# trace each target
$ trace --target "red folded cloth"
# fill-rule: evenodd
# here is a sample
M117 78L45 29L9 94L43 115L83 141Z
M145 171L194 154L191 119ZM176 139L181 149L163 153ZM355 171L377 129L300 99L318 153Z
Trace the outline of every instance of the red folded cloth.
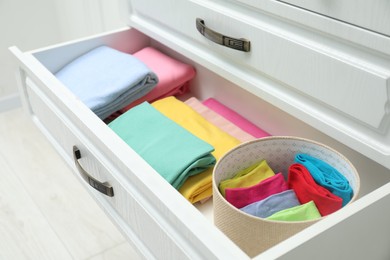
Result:
M307 168L300 164L296 163L289 166L288 179L288 184L289 188L293 189L295 192L299 201L303 204L313 200L322 216L328 215L336 211L342 207L342 199L335 195L325 188L317 184L314 180Z
M273 176L266 179L253 186L241 188L225 188L225 197L227 201L231 203L234 207L240 208L244 207L254 202L256 202L266 198L272 195L288 190L288 186L282 174L278 173Z
M251 135L257 138L266 137L266 136L270 136L270 134L261 129L245 118L239 114L216 100L212 98L210 98L203 101L203 105L207 106L209 108L222 116L226 119L233 123L237 126Z

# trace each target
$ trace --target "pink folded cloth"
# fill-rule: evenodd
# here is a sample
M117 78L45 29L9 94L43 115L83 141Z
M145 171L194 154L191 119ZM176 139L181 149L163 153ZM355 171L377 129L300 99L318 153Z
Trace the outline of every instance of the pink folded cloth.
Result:
M204 105L195 97L192 97L185 101L185 103L197 112L208 121L222 130L242 142L250 141L255 139L255 137L249 134L234 124L217 113L210 109Z
M222 116L233 123L237 126L251 135L257 138L266 137L271 135L249 121L240 115L236 112L227 107L216 100L212 98L210 98L201 103Z
M244 207L252 203L259 201L268 197L275 194L285 191L289 189L287 184L281 172L273 176L266 179L253 186L241 188L225 188L225 197L227 201L231 203L234 207L240 208Z
M170 57L151 47L145 47L132 55L145 63L158 77L159 81L156 87L146 95L130 104L119 111L123 113L135 106L145 101L152 102L165 97L184 94L184 93L188 92L189 82L195 75L195 71L193 67Z

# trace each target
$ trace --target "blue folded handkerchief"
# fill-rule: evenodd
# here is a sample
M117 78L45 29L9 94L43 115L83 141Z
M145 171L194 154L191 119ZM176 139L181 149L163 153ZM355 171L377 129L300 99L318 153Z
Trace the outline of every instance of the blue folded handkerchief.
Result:
M321 160L306 154L297 154L295 157L295 162L299 163L305 166L308 170L317 184L321 185L327 189L335 195L341 197L343 201L341 206L345 206L351 199L353 195L353 191L350 185L348 180L336 169L325 162Z
M66 65L54 75L98 116L102 119L104 119L114 112L120 109L146 94L154 88L158 82L156 74L149 69L146 65L135 57L129 54L121 52L106 46L100 46L80 56Z
M241 210L251 215L263 218L267 218L275 213L285 209L291 208L300 205L300 203L297 198L295 192L291 189L275 194L274 194L264 199L250 204L240 209Z

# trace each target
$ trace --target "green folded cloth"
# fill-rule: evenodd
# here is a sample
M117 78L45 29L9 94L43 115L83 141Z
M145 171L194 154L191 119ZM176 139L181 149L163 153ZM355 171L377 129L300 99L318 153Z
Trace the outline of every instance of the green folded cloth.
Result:
M216 161L214 157L211 153L215 150L211 145L198 138L159 112L148 103L145 102L135 107L134 107L111 122L108 126L117 134L135 151L147 162L165 179L175 188L179 189L188 177L199 173L215 165Z
M288 221L299 221L312 220L320 218L321 216L314 202L312 201L311 201L304 204L300 205L277 212L270 216L265 219L271 220Z

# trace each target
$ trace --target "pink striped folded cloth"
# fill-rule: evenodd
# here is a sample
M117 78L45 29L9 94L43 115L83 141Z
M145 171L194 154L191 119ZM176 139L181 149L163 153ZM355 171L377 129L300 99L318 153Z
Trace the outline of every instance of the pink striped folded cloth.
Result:
M249 121L236 112L222 104L216 100L212 98L210 98L201 103L222 116L233 123L237 126L251 135L257 138L265 137L271 135Z
M195 69L191 66L168 56L157 50L151 47L145 47L132 55L137 58L147 65L158 77L159 81L155 88L143 97L133 102L119 111L123 113L135 106L145 101L151 103L157 100L165 97L184 94L184 93L188 92L189 82L196 74Z
M208 121L222 130L242 142L250 141L255 139L255 137L249 134L234 124L217 113L210 109L204 105L195 97L192 97L184 102L193 109Z
M234 207L240 208L244 207L250 204L264 199L272 195L288 190L288 185L283 176L281 172L273 176L266 179L253 186L240 188L225 188L225 197L227 201L231 203Z

